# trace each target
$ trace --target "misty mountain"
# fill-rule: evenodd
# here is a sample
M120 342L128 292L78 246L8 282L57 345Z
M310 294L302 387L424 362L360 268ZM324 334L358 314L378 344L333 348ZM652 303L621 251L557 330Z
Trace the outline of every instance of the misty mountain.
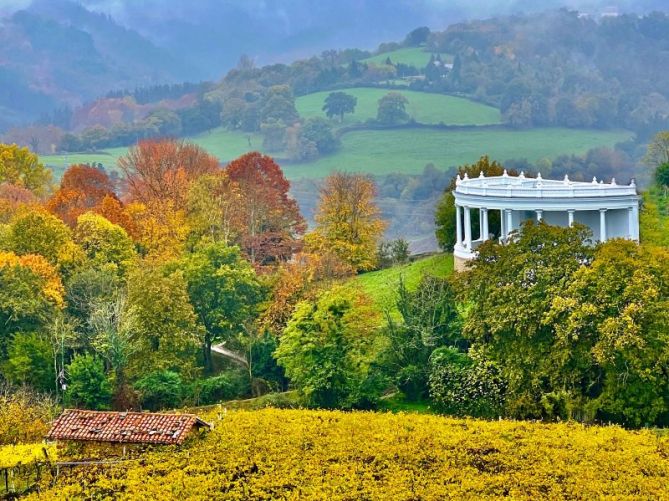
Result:
M10 16L0 20L0 127L13 123L34 119L41 113L62 105L76 106L110 90L181 81L198 76L194 67L180 60L134 31L121 26L106 14L91 12L75 2L56 0L39 0L26 9L17 11Z

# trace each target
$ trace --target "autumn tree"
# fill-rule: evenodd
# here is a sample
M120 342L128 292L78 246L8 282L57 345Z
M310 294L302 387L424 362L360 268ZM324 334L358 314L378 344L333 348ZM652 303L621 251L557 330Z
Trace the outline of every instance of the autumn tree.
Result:
M202 176L195 181L191 187L188 198L188 216L192 231L198 239L205 236L214 242L222 242L228 245L237 239L242 223L243 214L241 209L242 193L238 184L230 179L227 172L222 171L215 174Z
M376 186L370 177L356 174L336 173L327 177L320 191L320 200L315 218L317 225L313 232L308 235L305 240L310 251L320 253L332 252L344 262L350 264L354 270L363 271L374 269L377 263L377 247L386 226L374 201Z
M654 169L663 164L669 163L669 131L659 131L653 138L648 145L646 154L643 159L645 164Z
M48 210L58 216L71 227L75 226L78 217L85 212L92 210L100 206L105 197L116 198L113 184L105 172L97 168L84 165L73 165L66 170L61 181L60 187L47 203Z
M0 183L8 183L25 188L33 192L36 196L40 197L46 195L49 189L51 181L51 171L44 166L39 160L36 154L32 153L28 148L23 148L13 144L12 145L0 144Z
M63 307L63 302L64 291L61 279L55 268L46 261L43 257L35 255L18 256L14 253L0 252L0 360L6 353L7 345L16 332L32 332L37 331L45 327L51 317Z
M238 185L242 195L240 199L241 223L239 231L241 247L252 263L258 265L265 265L289 259L297 246L298 240L306 228L306 223L300 212L296 201L289 196L288 191L290 186L278 164L271 157L255 152L244 155L230 163L225 169L230 180Z
M340 122L343 122L344 113L353 113L357 104L357 97L345 93L340 91L329 93L322 108L328 118L338 116Z
M169 202L175 210L186 210L188 192L192 182L202 175L216 173L219 169L219 161L198 146L190 143L170 139L141 141L124 156L119 159L118 164L124 175L124 180L128 195L132 201L140 202L149 207L155 204L159 205Z
M12 218L18 213L19 209L33 205L38 205L39 200L34 193L27 189L19 186L7 183L0 183L0 223L9 223Z
M14 218L10 226L9 239L9 246L11 250L20 255L35 254L42 256L53 265L57 265L61 272L68 273L74 268L82 263L85 257L81 249L73 242L71 230L58 218L43 210L36 209L23 212Z
M78 218L74 234L75 242L80 245L90 261L96 265L112 264L121 275L125 274L136 257L134 244L123 228L112 223L103 217L93 213L85 213Z

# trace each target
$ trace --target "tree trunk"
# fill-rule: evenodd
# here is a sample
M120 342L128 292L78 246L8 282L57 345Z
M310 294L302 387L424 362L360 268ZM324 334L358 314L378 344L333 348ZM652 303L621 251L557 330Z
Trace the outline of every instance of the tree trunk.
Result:
M205 370L205 373L210 374L213 372L213 368L212 357L211 352L212 340L209 334L205 334L203 349L203 354Z

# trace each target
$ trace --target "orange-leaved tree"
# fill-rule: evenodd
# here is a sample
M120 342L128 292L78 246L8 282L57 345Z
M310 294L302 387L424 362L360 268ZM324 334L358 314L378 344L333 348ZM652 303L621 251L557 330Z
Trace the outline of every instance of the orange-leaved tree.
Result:
M72 165L65 171L59 188L50 199L47 204L47 208L71 227L75 226L79 216L98 207L106 197L116 198L113 183L103 170L85 165Z
M161 202L171 202L175 210L186 210L187 198L191 183L202 175L215 173L220 170L219 161L197 145L173 139L142 140L124 156L119 159L118 164L124 175L125 187L130 200L143 203L148 207Z
M241 194L239 208L241 225L239 229L239 241L245 254L254 265L266 265L288 260L299 246L299 240L306 230L306 223L299 210L297 203L288 193L290 185L278 164L271 157L255 152L244 154L226 167L228 178L237 185Z

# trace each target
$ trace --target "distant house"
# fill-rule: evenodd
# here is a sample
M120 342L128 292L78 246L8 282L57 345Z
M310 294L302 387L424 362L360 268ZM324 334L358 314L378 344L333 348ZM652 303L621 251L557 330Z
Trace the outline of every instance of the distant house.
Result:
M54 422L46 438L71 445L80 444L79 453L84 452L84 446L90 444L113 444L122 445L125 454L125 444L146 445L178 445L183 443L186 438L194 432L203 429L211 429L211 425L192 414L173 414L130 412L106 412L71 409L66 409Z

